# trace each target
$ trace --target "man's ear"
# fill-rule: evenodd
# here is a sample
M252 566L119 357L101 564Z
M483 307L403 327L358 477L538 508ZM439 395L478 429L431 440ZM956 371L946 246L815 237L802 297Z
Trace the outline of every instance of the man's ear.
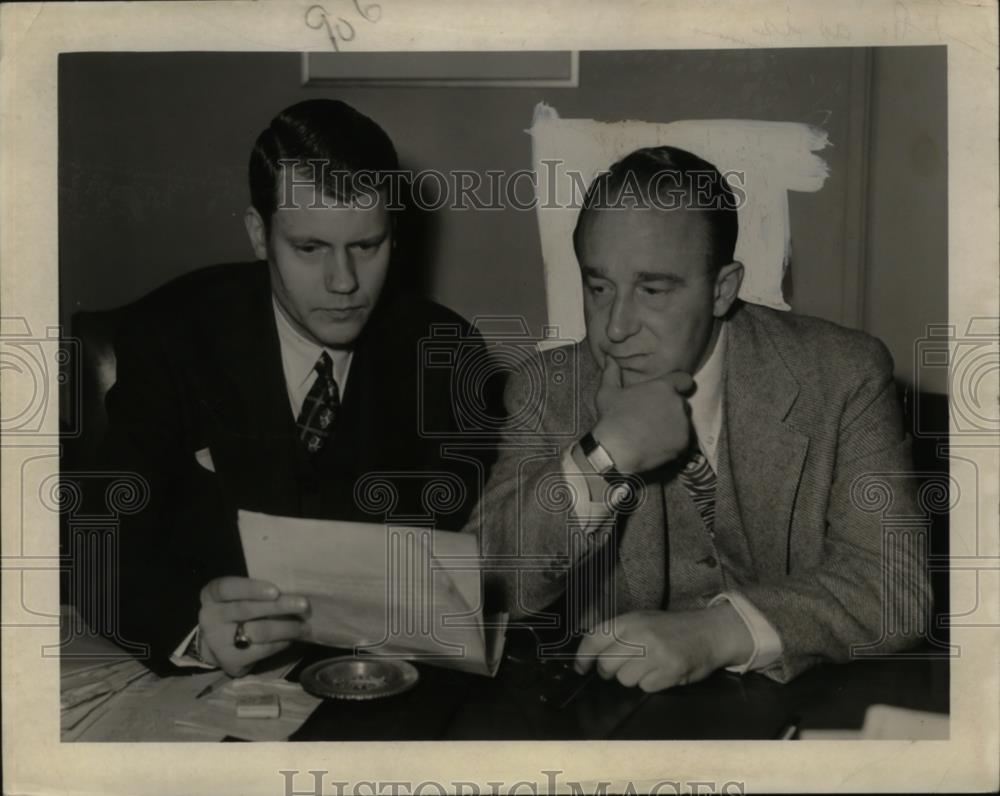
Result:
M721 267L716 277L713 313L715 317L723 317L738 297L744 274L744 267L742 263L735 261Z
M244 217L245 227L256 257L260 260L268 260L267 232L263 220L257 210L251 206L247 208Z

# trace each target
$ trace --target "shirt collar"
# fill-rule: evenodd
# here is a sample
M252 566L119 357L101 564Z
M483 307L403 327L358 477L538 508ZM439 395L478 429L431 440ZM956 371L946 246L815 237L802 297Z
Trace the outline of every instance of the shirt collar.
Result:
M353 352L322 347L302 335L288 320L276 299L272 295L272 301L282 358L282 362L286 385L292 390L299 390L312 375L322 352L326 351L332 359L334 378L343 394L352 358Z
M708 358L693 376L696 388L688 400L691 411L691 419L699 446L713 468L717 472L717 461L716 452L722 423L723 373L727 333L726 328L727 324L722 321L712 352Z

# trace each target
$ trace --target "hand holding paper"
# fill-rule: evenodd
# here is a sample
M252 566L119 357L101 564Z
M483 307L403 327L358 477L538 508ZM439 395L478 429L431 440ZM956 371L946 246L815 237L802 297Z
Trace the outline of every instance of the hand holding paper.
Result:
M302 617L310 610L308 600L298 595L281 593L273 583L241 577L220 577L209 582L202 591L199 624L202 657L209 663L216 664L231 676L240 676L248 672L254 663L282 651L294 641L304 637L307 629ZM237 649L233 643L236 627L242 621L252 642L247 649Z
M481 674L494 675L500 660L506 616L488 624L483 619L477 538L473 536L418 528L279 517L240 511L239 524L249 575L272 582L284 593L306 595L310 608L302 638L319 644L363 650L378 655L403 657Z

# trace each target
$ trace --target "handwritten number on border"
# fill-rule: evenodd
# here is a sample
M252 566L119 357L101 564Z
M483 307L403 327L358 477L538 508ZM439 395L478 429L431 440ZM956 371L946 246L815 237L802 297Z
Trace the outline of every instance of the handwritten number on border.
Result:
M332 23L328 12L322 5L314 4L307 9L305 16L305 21L308 27L315 30L326 29L326 33L335 52L340 52L339 42L350 42L356 38L356 29L347 19L338 16ZM368 22L375 23L381 19L382 7L377 3L368 3L363 6L361 0L353 0L353 4L357 13Z
M380 20L382 11L379 3L370 3L362 8L360 0L354 0L354 5L357 12L369 22L375 23Z

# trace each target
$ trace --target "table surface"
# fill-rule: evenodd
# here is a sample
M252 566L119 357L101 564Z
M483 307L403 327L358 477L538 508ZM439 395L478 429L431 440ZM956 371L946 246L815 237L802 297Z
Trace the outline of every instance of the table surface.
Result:
M773 739L792 721L804 730L861 729L867 707L877 703L946 714L949 707L949 659L931 654L817 666L790 683L780 685L759 674L736 675L721 671L699 683L651 694L594 676L577 676L563 660L539 658L534 637L525 630L510 629L504 659L494 679L418 663L420 682L410 691L388 699L359 702L326 700L290 740L510 740ZM306 662L337 653L326 649L308 656Z

